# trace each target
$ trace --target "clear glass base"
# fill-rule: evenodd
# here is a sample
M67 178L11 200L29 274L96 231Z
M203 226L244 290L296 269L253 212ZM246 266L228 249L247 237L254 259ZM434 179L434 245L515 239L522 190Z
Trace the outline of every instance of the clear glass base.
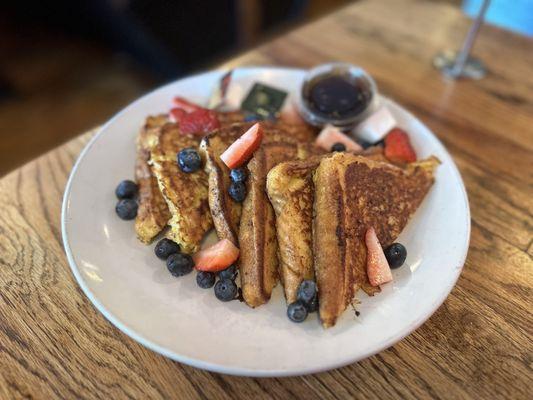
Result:
M482 79L487 73L485 66L480 60L470 57L466 61L462 69L456 65L457 53L450 51L446 51L436 55L433 60L434 67L440 70L447 77L455 79L459 78L476 79Z

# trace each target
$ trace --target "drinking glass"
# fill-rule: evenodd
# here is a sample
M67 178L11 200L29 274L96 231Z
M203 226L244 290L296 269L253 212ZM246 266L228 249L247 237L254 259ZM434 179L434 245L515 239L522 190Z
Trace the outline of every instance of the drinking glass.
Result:
M486 69L484 65L481 61L470 56L470 53L480 28L483 23L484 17L491 0L484 0L477 15L472 24L466 37L460 52L446 51L437 54L433 60L433 65L440 70L444 75L453 79L461 78L480 79L486 75Z

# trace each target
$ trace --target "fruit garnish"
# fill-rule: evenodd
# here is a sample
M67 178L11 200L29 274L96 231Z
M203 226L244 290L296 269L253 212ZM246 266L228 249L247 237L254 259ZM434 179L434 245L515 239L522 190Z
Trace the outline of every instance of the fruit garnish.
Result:
M234 182L245 182L247 178L247 172L245 168L238 168L236 169L232 169L230 172L230 179Z
M180 246L173 241L167 238L163 238L155 245L154 252L157 257L163 260L165 260L172 254L180 252Z
M175 108L170 111L171 120L173 120L179 124L180 132L183 134L198 134L203 135L211 132L221 127L216 113L210 110L204 109L200 109L187 113L183 109Z
M189 101L181 97L176 97L173 99L174 107L169 112L169 119L173 122L179 124L180 132L184 134L198 134L202 135L211 132L220 127L220 123L218 119L217 114L213 111L200 106Z
M125 198L131 199L135 197L138 193L138 187L136 183L130 180L125 180L120 182L115 191L116 197L119 199L127 199Z
M171 122L178 123L187 115L187 112L184 110L180 108L172 108L169 112L169 118Z
M178 97L174 97L173 102L176 108L184 110L187 113L191 113L198 110L205 110L205 108L191 102L182 97L176 96Z
M316 311L318 304L318 290L316 284L313 280L305 280L300 283L297 292L297 300L303 303L306 308L308 312L312 312Z
M338 143L340 142L336 143L331 147L331 152L342 152L346 151L346 146L342 143Z
M397 268L403 265L407 256L407 252L405 246L399 243L393 243L384 250L384 253L387 259L389 265L391 269Z
M411 144L408 136L406 132L399 128L393 128L387 135L384 140L385 145L384 152L385 157L394 162L405 162L407 163L416 161L416 154Z
M202 159L197 150L193 148L187 148L180 150L177 156L177 160L179 168L184 172L189 173L195 172L199 170L202 166Z
M332 125L326 125L322 130L316 139L315 143L320 147L330 152L334 144L341 143L345 146L347 151L359 152L363 150L361 146L356 142L343 133L340 129Z
M210 288L214 286L216 280L216 276L215 273L207 271L198 271L196 278L197 285L201 288L206 289Z
M372 286L377 286L392 281L392 274L386 258L378 239L374 228L370 227L367 231L365 236L365 240L367 248L367 273L369 281Z
M239 250L233 243L226 239L223 239L211 246L196 253L193 257L195 263L196 269L203 271L217 272L225 269L235 262L239 256Z
M298 300L290 304L287 309L287 315L290 320L294 322L299 323L303 322L307 317L308 315L308 311L303 302L302 302Z
M228 147L220 157L223 162L231 169L234 169L239 167L247 161L252 155L255 150L260 146L263 136L263 130L260 123L256 123L239 138Z
M169 256L166 261L167 268L172 275L178 277L183 276L188 274L192 271L194 267L194 263L192 259L188 254L178 253L174 253Z
M237 273L237 268L233 263L232 265L225 269L219 272L218 275L219 279L229 279L233 280L236 278L238 271Z
M228 192L230 197L236 202L240 203L244 201L247 193L245 184L242 182L232 182L229 187Z
M214 288L215 296L221 301L225 302L233 300L237 297L238 289L234 281L227 279L220 279L216 284Z
M115 209L116 213L118 217L124 220L131 220L136 218L138 209L138 202L133 199L124 198L126 199L120 199L117 203Z

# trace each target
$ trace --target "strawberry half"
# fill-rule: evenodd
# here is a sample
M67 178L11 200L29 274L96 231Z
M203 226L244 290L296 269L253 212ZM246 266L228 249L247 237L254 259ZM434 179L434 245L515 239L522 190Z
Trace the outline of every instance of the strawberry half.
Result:
M382 248L380 244L375 231L371 226L367 231L365 236L365 240L367 248L367 273L369 281L372 286L378 286L393 280L390 268Z
M411 144L408 136L406 132L399 128L393 128L387 135L384 140L385 143L384 154L390 161L397 162L407 162L407 163L416 161L416 154Z
M223 239L211 246L196 253L193 257L195 264L195 268L201 271L217 272L225 269L235 262L239 256L239 250L233 243L226 239Z
M191 102L182 97L176 96L178 97L174 97L173 102L175 106L175 108L178 108L183 110L187 113L191 113L198 110L205 110L205 108Z
M260 123L256 123L239 138L228 147L220 157L223 162L231 169L234 169L239 167L247 161L252 155L255 150L260 146L263 136L263 130Z
M185 110L181 108L172 108L169 113L170 120L179 124L181 134L194 134L203 135L211 132L221 127L216 113L210 110L200 108L189 113Z
M184 110L180 108L172 108L169 112L169 118L171 122L178 123L187 115L187 112Z

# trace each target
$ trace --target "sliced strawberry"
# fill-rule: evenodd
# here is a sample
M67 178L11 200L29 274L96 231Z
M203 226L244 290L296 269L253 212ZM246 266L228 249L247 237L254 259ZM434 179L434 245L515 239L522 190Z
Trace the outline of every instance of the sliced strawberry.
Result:
M288 101L282 109L280 115L280 119L284 122L291 125L299 125L306 124L305 120L302 117L298 111L297 107L292 102Z
M199 109L189 113L180 108L172 108L169 113L169 118L171 121L179 124L181 133L186 134L198 134L203 136L204 134L212 132L221 126L216 113L210 110L204 109Z
M173 102L176 108L182 109L183 110L187 113L191 113L198 110L205 110L205 108L191 102L182 97L176 96L178 97L174 97Z
M260 145L263 135L263 130L260 123L256 123L238 139L228 147L220 157L223 162L231 169L235 169L243 164L251 157L253 153Z
M382 248L380 244L375 231L371 226L367 231L365 236L365 240L367 248L367 273L369 281L372 286L377 286L392 281L392 276L390 268Z
M211 246L196 253L193 257L196 269L203 271L217 272L225 269L235 262L239 256L239 249L231 242L227 239L223 239Z
M407 162L407 163L416 161L416 154L411 144L408 136L406 132L399 128L393 128L387 135L384 140L385 145L384 152L385 156L391 161L396 162Z
M343 133L340 129L332 125L326 125L322 130L316 139L315 143L320 147L328 151L331 151L332 146L337 143L341 143L345 145L345 146L348 151L359 152L364 149L356 142Z
M208 110L201 109L185 114L179 121L180 131L185 134L199 134L203 136L204 134L212 132L220 127L220 123L217 116L215 112Z
M185 115L187 115L186 111L180 108L172 108L169 113L169 118L171 122L178 123L183 119Z

